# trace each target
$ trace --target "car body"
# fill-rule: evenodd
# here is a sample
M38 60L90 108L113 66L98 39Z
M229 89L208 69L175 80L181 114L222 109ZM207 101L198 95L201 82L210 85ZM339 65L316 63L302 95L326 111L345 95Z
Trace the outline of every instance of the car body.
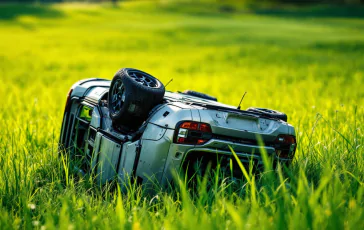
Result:
M243 110L211 100L179 93L175 93L166 91L162 102L154 107L150 112L148 117L140 128L133 132L121 130L112 125L107 104L107 98L111 81L109 80L92 78L80 81L73 85L69 93L64 114L60 138L60 148L67 151L82 162L80 169L83 173L95 172L100 183L105 183L115 178L124 183L131 178L136 179L138 183L145 184L151 180L165 187L173 179L174 171L186 168L186 162L205 157L213 159L219 158L223 159L224 164L229 164L234 157L230 148L232 148L241 161L245 164L252 160L258 166L262 164L261 154L262 149L276 161L287 163L291 162L296 148L295 133L294 127L283 120L272 118L266 115ZM258 142L259 138L265 143L263 147ZM295 141L287 142L286 138Z

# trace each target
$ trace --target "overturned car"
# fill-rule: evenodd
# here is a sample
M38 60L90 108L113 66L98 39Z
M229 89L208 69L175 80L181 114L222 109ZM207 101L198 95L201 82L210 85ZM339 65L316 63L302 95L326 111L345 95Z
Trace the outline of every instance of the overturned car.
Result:
M244 165L253 161L256 167L262 166L261 147L276 162L287 163L291 162L296 149L295 128L287 123L287 115L270 109L252 108L245 110L220 103L214 97L194 91L187 91L175 93L166 91L164 86L158 79L140 70L128 68L117 71L112 81L103 79L87 79L75 83L69 91L64 114L59 144L60 150L69 152L71 160L79 162L78 170L84 173L95 173L97 179L101 184L117 178L121 184L131 179L141 184L147 183L151 179L165 187L173 178L174 171L184 171L189 176L196 169L192 166L198 161L202 168L209 166L213 169L217 162L227 167L234 168L228 164L237 163L230 149L230 146ZM241 176L239 167L235 167L234 176ZM258 136L264 143L263 147L258 144Z

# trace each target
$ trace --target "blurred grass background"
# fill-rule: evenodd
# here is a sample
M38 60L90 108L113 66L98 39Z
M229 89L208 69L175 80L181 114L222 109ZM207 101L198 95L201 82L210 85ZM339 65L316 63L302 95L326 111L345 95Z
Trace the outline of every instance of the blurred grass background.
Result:
M251 228L255 227L270 228L355 228L363 225L363 135L362 131L364 95L364 8L359 1L336 1L334 5L322 0L319 5L299 2L255 1L127 1L96 3L61 3L43 4L41 0L31 4L21 4L8 2L0 5L0 130L0 225L9 228L71 227L80 228L108 227L115 228L121 224L128 228L191 228L197 226L215 228ZM222 102L237 105L244 92L248 92L243 102L243 109L252 106L272 108L286 112L290 123L296 127L298 142L296 157L286 179L291 182L292 190L272 195L261 191L256 193L263 198L258 201L247 195L240 200L232 193L208 196L209 205L196 204L181 207L179 198L162 194L155 207L138 195L136 199L127 194L124 203L110 194L108 188L98 189L83 181L64 182L70 177L57 156L56 147L60 129L66 95L70 86L77 80L92 77L110 78L121 67L134 67L150 73L164 82L174 79L167 89L172 91L192 89L216 96ZM239 207L232 208L221 200L226 200ZM280 191L281 186L267 183ZM201 222L191 221L196 215ZM213 209L226 210L214 214ZM245 194L255 194L249 190Z

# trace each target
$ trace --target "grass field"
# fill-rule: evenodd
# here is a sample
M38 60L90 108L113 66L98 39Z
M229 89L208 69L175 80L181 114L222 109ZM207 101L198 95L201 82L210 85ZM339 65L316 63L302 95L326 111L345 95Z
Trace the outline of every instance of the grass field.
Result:
M364 16L364 8L318 7L310 9L254 10L243 7L232 8L216 4L137 3L122 3L117 7L105 5L83 5L73 4L40 6L0 5L0 228L77 229L109 229L256 229L362 229L364 225L363 197L364 166L363 137L364 107ZM294 163L286 171L268 172L258 176L251 176L238 188L223 182L216 183L212 189L201 189L196 193L189 193L182 189L171 192L160 191L157 197L142 196L143 191L137 188L130 189L129 193L119 195L107 186L102 188L96 186L91 180L74 177L58 157L57 146L66 95L70 86L77 80L92 77L111 78L120 67L133 67L147 71L165 82L174 79L167 89L173 91L188 89L198 90L218 97L221 102L237 105L243 93L247 91L242 107L254 106L272 108L286 112L290 123L296 126L298 146Z

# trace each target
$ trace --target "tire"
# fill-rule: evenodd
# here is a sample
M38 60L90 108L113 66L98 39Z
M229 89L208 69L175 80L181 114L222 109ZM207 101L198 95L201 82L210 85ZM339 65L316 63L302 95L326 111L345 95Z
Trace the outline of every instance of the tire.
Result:
M108 98L108 104L110 117L116 126L123 126L132 129L138 128L146 119L151 109L163 100L165 89L164 85L156 78L149 74L139 70L130 68L123 68L116 73L111 83Z
M278 111L264 108L257 108L251 107L246 110L249 111L257 113L264 114L270 117L279 119L285 121L286 123L288 119L286 114L283 113Z
M217 98L214 97L206 94L195 91L190 90L186 90L182 92L184 94L197 97L209 100L216 101L217 103Z

